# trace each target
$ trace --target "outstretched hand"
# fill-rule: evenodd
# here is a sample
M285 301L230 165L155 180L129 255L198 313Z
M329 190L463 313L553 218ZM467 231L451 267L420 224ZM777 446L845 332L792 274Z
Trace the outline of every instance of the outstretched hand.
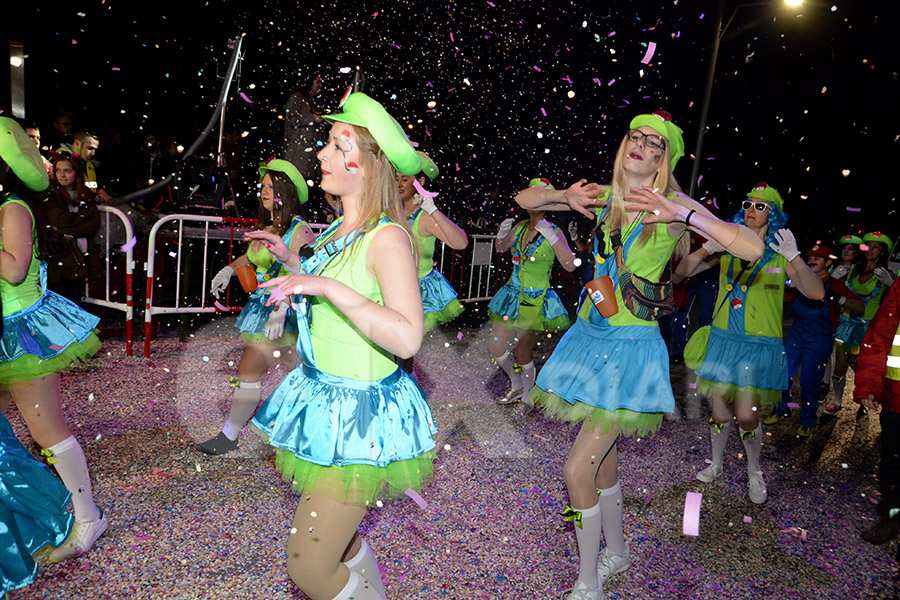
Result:
M660 193L657 188L642 186L640 189L631 187L629 193L624 194L624 199L631 202L626 205L626 210L632 212L645 211L650 214L641 221L645 224L660 223L658 222L669 223L683 220L678 210L681 205L670 200Z
M564 197L570 209L574 210L593 220L597 217L590 209L596 206L605 206L606 202L598 200L598 196L602 194L604 190L603 186L595 183L588 183L586 179L581 179L567 188L564 192Z
M259 284L258 288L273 288L266 303L267 306L277 302L286 302L286 297L292 295L305 295L318 296L325 295L328 282L334 281L329 278L303 274L291 274L291 275L276 277ZM275 292L274 289L278 289L280 293Z

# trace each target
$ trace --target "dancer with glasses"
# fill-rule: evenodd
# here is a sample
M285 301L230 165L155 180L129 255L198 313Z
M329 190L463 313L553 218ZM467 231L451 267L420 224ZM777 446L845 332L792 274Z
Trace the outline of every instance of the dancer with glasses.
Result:
M671 171L684 152L682 132L664 111L636 116L620 144L614 161L612 185L601 186L583 179L563 190L533 187L519 193L515 201L528 210L575 210L597 221L595 232L596 278L610 277L614 292L600 300L596 292L582 294L575 324L566 332L537 378L533 399L550 417L582 424L563 471L571 504L565 511L566 519L574 522L579 555L579 574L568 600L597 600L605 597L602 587L609 577L630 567L632 561L623 533L623 498L618 476L617 436L621 435L644 435L659 430L664 412L674 411L674 399L669 381L668 354L648 298L654 291L677 245L688 227L718 242L737 255L753 260L763 253L762 241L745 227L720 221L701 205L683 194ZM601 537L605 538L606 548L599 553ZM605 317L594 302L604 306ZM612 303L618 311L608 310Z
M759 504L767 500L767 491L759 462L762 433L758 408L778 404L789 380L782 336L782 317L785 282L791 278L799 292L812 301L821 301L825 297L822 281L802 259L793 234L786 228L787 216L782 210L784 202L777 190L763 182L752 188L732 221L747 226L767 244L761 259L752 262L740 260L712 240L684 260L677 269L679 275L688 276L719 266L719 292L712 324L705 347L702 335L685 349L686 362L703 361L696 371L698 392L714 401L712 415L709 421L712 447L712 458L708 467L697 474L699 481L711 482L723 475L722 461L732 420L737 419L741 438L746 452L750 501ZM696 355L697 347L706 354L701 359Z

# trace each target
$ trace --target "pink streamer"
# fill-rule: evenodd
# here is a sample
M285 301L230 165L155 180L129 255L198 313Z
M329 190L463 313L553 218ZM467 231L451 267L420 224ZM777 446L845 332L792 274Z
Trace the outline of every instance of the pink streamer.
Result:
M230 312L228 307L225 306L221 304L217 301L216 302L215 300L214 305L219 311L226 312Z
M652 58L655 52L656 47L656 43L652 41L648 43L648 47L646 52L641 62L644 64L648 64Z
M239 94L243 100L244 100L248 103L253 104L254 102L247 97L244 92L240 92Z
M702 497L702 493L688 492L686 494L683 522L683 531L684 535L699 536L699 522Z
M425 510L427 507L427 503L416 491L409 487L405 492L421 509Z
M425 189L418 181L414 179L413 182L414 187L419 194L424 198L433 198L438 196L439 192L430 192Z
M126 252L135 246L136 242L137 242L136 237L133 236L130 241L129 241L125 244L121 246L120 250L123 252Z

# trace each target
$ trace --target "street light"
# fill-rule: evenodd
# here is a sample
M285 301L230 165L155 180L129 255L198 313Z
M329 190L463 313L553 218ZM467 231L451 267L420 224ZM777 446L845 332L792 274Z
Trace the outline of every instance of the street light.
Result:
M720 42L739 9L751 6L769 5L773 2L759 2L739 4L735 8L726 24L722 26L725 8L725 0L719 0L716 21L716 36L714 41L702 105L696 145L693 155L694 160L693 164L688 196L693 197L696 191L703 141L705 132L709 106ZM798 7L802 4L803 0L783 0L786 6Z

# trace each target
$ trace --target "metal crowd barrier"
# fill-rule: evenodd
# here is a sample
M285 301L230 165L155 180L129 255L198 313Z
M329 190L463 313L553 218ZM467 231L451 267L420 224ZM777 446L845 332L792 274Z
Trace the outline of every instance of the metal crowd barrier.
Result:
M469 235L469 245L463 250L457 251L440 242L436 247L435 257L436 267L447 279L457 292L460 302L473 302L491 299L499 286L506 282L501 276L499 261L501 255L495 251L494 236L482 234Z
M100 233L104 241L103 246L103 266L104 293L102 298L96 298L91 296L90 284L86 284L83 302L125 312L126 342L126 356L133 356L133 272L134 268L133 249L135 239L131 222L127 215L120 209L110 206L99 205L98 208L101 214L101 224ZM118 289L111 290L112 269L110 259L112 252L123 250L125 254L125 302L113 300L113 296L117 296ZM115 232L111 224L113 216L117 217L122 224L124 236L124 244L113 244L112 239Z

